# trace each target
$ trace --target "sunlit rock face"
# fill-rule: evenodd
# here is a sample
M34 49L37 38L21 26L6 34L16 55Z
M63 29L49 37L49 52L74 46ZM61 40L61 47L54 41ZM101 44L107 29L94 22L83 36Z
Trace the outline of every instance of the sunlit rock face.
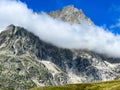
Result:
M86 23L90 25L94 24L93 23L89 18L85 16L85 15L81 9L80 10L76 8L72 5L70 5L65 7L61 10L58 10L49 12L48 14L54 18L61 19L66 22L68 22L72 24L75 23L79 24L82 23Z

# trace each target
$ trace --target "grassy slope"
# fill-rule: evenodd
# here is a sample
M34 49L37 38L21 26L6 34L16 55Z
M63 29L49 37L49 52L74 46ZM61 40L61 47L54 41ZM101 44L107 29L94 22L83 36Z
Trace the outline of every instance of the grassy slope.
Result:
M120 80L116 80L114 81L100 82L96 83L92 83L78 84L72 84L60 86L48 86L36 88L30 89L33 90L120 90Z

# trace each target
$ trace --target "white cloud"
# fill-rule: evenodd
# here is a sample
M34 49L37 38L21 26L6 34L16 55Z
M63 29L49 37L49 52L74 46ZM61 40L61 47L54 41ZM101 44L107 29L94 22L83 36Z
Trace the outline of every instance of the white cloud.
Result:
M119 21L115 24L110 26L111 29L118 28L120 28L120 19L117 20Z
M113 12L120 13L120 6L118 5L112 4L109 9L109 12Z
M106 30L102 27L94 26L96 25L91 25L91 26L86 23L85 22L80 25L76 24L71 25L71 24L58 20L56 20L52 18L44 13L43 13L39 15L35 13L30 9L28 9L27 5L19 1L11 0L0 0L0 30L1 30L10 24L18 25L23 27L27 29L31 32L38 36L41 39L51 43L57 46L65 48L71 48L82 49L86 49L94 51L100 53L115 57L120 57L120 35L118 35L116 36L107 30Z

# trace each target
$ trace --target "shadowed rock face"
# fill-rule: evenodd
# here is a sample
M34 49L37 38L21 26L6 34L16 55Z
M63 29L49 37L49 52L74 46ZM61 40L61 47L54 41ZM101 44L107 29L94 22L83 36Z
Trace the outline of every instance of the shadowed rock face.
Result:
M85 82L102 81L107 80L111 80L119 76L120 72L120 59L110 58L104 55L101 55L90 51L84 50L73 50L60 48L43 41L33 34L29 32L25 29L21 27L12 25L9 25L4 31L0 33L0 88L4 90L5 89L26 90L32 87L46 85L54 85L72 83ZM80 14L81 18L87 20L83 14L82 11L80 11L76 9L72 6L67 6L69 7L65 7L62 11L57 11L57 15L56 12L50 12L56 15L55 18L63 17L67 18L66 17L70 18L74 16L75 12L79 12L78 17ZM67 21L74 23L74 19L76 23L76 20L74 18L73 21L66 19L64 19L65 21L69 20ZM57 16L58 13L58 12L62 13ZM74 11L69 14L70 11ZM78 20L77 24L80 21ZM65 14L67 15L69 16L65 16ZM83 16L81 16L82 13Z

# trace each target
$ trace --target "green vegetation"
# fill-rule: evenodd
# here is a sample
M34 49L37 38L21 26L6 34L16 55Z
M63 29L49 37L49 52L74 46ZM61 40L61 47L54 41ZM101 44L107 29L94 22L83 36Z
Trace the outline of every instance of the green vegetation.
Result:
M30 89L33 90L120 90L120 80L115 80L113 81L99 82L95 83L91 83L77 84L72 84L57 86L48 86L36 88Z

